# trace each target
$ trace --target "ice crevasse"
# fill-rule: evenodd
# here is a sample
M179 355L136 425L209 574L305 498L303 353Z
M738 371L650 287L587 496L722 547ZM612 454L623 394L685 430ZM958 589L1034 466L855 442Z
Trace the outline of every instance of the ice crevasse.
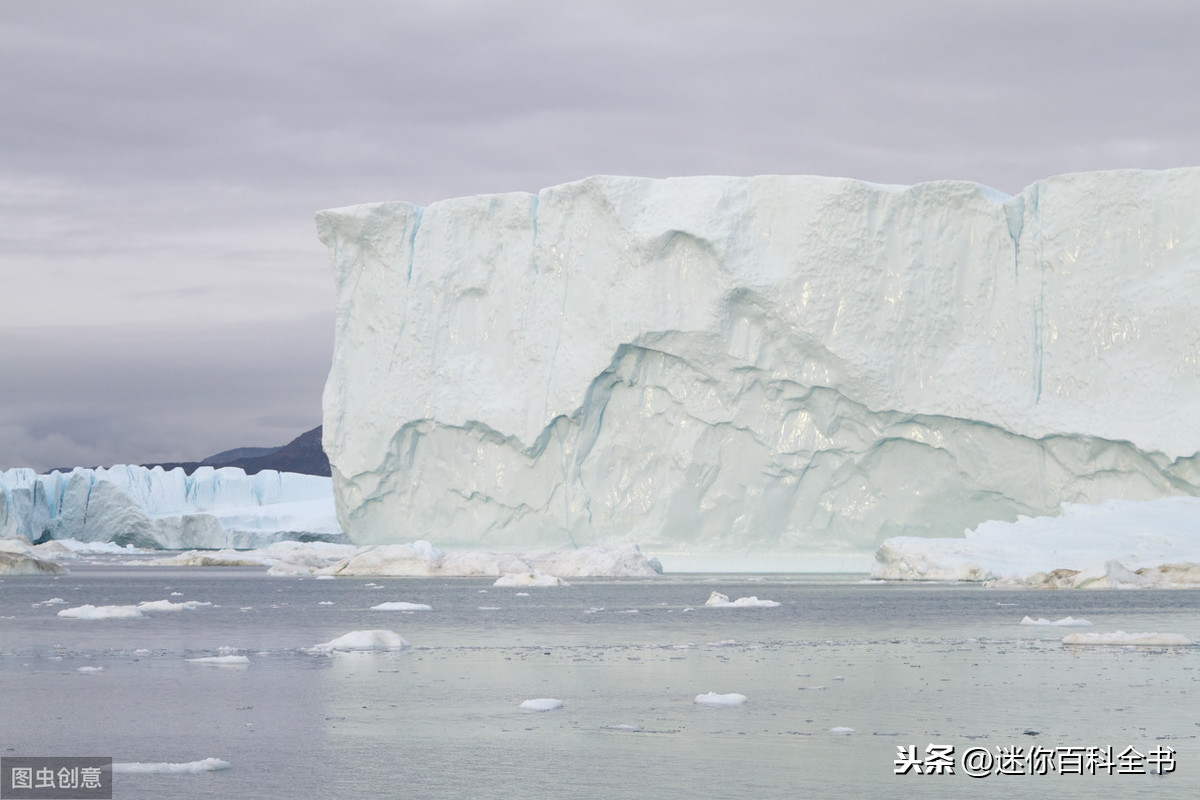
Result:
M1048 178L1011 197L975 183L943 181L901 187L810 176L647 178L595 177L539 191L449 199L426 207L391 201L320 212L316 226L332 257L338 295L334 360L324 394L324 434L340 524L359 545L431 539L440 547L501 550L637 543L663 559L759 557L783 567L859 565L889 536L956 536L982 522L1056 513L1060 505L1200 494L1200 185L1200 168L1070 174Z

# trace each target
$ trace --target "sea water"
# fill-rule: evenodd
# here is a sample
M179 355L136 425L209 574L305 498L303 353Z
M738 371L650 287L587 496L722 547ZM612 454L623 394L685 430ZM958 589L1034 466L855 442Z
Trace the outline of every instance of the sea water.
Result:
M1189 591L994 591L971 585L893 585L864 582L862 576L669 576L644 580L579 579L562 588L497 588L488 579L366 578L327 580L267 577L260 568L168 568L112 563L74 567L69 576L5 578L0 586L0 756L111 756L117 763L227 761L230 769L192 774L116 774L114 798L440 798L1045 797L1185 797L1200 791L1200 647L1066 647L1060 638L1074 631L1170 632L1200 640L1200 594ZM1034 747L1172 753L1167 774L1056 774L995 774L969 778L960 759L967 750L1010 748L1027 755ZM353 630L395 630L412 645L399 652L324 654L309 649ZM163 600L211 602L189 610L147 611L142 619L83 620L58 617L57 611L81 605L126 605ZM712 591L780 602L774 608L716 608L703 605ZM1022 626L1026 617L1088 619L1088 629ZM738 706L701 706L694 698L708 692L746 695ZM245 655L245 665L220 666L187 660L230 654ZM563 707L544 712L522 711L523 700L560 699ZM384 602L427 603L429 611L373 611ZM930 754L952 746L951 774ZM925 767L901 774L906 751Z

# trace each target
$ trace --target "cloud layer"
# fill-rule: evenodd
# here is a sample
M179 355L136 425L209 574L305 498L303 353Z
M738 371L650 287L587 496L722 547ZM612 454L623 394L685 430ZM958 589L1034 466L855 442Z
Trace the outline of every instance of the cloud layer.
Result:
M8 0L0 10L0 150L0 329L7 351L0 359L0 468L197 457L242 444L278 444L319 422L319 393L329 358L333 297L326 257L313 232L312 215L318 209L382 199L425 203L457 195L538 188L599 173L645 175L815 173L902 184L944 178L973 179L1011 193L1050 173L1125 167L1162 168L1200 163L1200 105L1193 100L1200 10L1188 2L826 3L754 2L412 2L151 4Z

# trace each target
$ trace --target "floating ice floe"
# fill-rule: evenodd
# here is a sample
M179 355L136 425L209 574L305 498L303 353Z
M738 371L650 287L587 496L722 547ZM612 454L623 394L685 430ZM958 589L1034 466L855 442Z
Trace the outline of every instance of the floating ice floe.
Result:
M408 642L401 636L393 631L381 629L353 631L330 641L315 646L310 650L322 652L345 651L400 650L408 647Z
M79 667L76 671L80 673L88 674L92 674L99 673L104 671L104 667L100 666L82 666L84 667Z
M387 602L372 606L370 610L387 611L420 611L433 610L430 605L424 604L398 601L396 602Z
M562 708L564 705L563 701L551 698L537 698L523 701L519 706L521 710L537 712L543 712Z
M963 538L894 537L885 541L876 554L871 576L890 580L981 581L997 587L1060 588L1183 588L1200 586L1200 537L1196 533L1200 517L1200 497L1173 497L1150 501L1113 501L1096 505L1064 503L1058 517L1019 517L1016 522L988 521L965 533Z
M145 616L137 606L127 605L118 605L98 606L86 604L81 606L61 610L56 615L60 617L79 619L137 619Z
M1026 615L1020 622L1021 625L1036 626L1080 627L1089 627L1094 624L1085 619L1077 619L1069 616L1056 620L1052 621L1046 618L1040 618L1034 619Z
M69 618L88 619L134 619L143 617L145 611L160 612L168 612L184 610L193 610L199 607L211 606L212 602L190 601L175 603L165 599L157 601L145 601L136 605L119 605L97 606L88 604L59 611L56 616Z
M249 657L242 655L224 655L220 656L204 657L186 659L190 663L218 666L244 666L250 664Z
M134 762L113 763L112 768L113 773L140 774L192 774L210 771L224 770L232 768L230 762L214 758L207 758L202 760L182 763L157 762L152 763Z
M727 607L736 608L759 607L776 607L781 606L779 602L768 600L760 600L755 596L737 598L732 602L727 595L713 590L704 606L713 607Z
M559 577L538 572L522 572L518 573L505 573L492 584L498 587L537 587L564 586L569 585Z
M746 703L747 699L745 695L737 693L721 694L711 692L697 695L694 699L695 704L714 706L738 706Z
M200 607L206 607L214 605L210 602L198 601L191 601L173 602L165 599L157 601L146 601L138 604L138 608L143 611L165 611L163 612L186 610L193 610Z
M835 735L848 736L855 733L855 729L850 727L842 727L840 726L829 729L829 733Z
M1154 632L1146 633L1128 633L1121 631L1107 633L1076 633L1065 636L1062 640L1062 644L1075 645L1154 646L1183 646L1194 645L1193 641L1179 634Z

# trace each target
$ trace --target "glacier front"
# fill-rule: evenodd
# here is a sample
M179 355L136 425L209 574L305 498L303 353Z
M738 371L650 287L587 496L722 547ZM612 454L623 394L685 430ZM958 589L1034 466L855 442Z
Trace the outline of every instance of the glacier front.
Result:
M974 183L941 181L906 187L806 176L644 178L596 177L540 191L459 198L422 207L390 201L320 212L316 227L331 253L338 294L334 361L324 394L324 433L341 527L359 544L431 540L440 547L501 550L637 543L671 568L682 559L760 558L781 568L860 567L887 536L955 536L983 522L1056 512L1060 504L1200 495L1200 169L1070 174L1039 181L1012 197Z
M201 467L189 476L180 468L170 470L118 464L110 468L83 469L39 475L28 469L0 470L0 539L18 537L34 542L73 539L82 542L104 542L150 549L223 548L253 548L284 540L343 540L335 515L331 483L328 477L265 470L249 476L240 468Z

